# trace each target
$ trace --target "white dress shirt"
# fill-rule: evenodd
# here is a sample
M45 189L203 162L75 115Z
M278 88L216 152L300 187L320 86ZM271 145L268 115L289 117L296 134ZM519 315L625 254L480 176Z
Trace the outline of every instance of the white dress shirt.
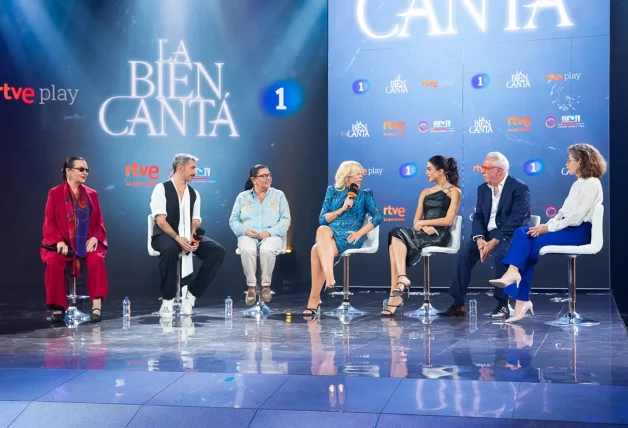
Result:
M179 223L177 231L178 235L187 238L191 243L191 224L189 224L190 212L190 196L189 187L186 182L186 187L184 192L183 199L179 198ZM155 187L152 194L150 206L153 218L159 215L167 215L165 189L163 183L159 183ZM182 278L192 274L193 270L192 252L187 255L182 254ZM200 211L201 198L198 192L194 189L196 196L196 200L193 208L192 219L201 222ZM176 185L171 178L172 183Z
M569 193L562 207L554 217L547 222L548 230L551 232L558 231L570 226L578 226L585 222L590 222L593 215L593 208L597 205L603 203L603 192L600 180L594 177L588 178L580 178L572 185Z
M499 203L502 193L505 182L509 175L506 175L500 183L496 186L498 190L497 191L497 195L495 195L495 187L487 183L488 186L491 190L492 201L491 210L490 216L487 228L488 231L493 231L491 230L497 229L496 220L496 216Z

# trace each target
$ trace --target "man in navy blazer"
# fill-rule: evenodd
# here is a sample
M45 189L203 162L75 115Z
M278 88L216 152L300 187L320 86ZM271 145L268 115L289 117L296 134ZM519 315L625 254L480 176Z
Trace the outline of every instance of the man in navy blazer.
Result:
M454 303L445 311L438 314L442 316L466 316L465 298L468 288L472 270L478 260L485 261L492 255L495 274L495 278L499 278L506 272L506 267L501 262L506 254L515 230L528 224L530 219L530 195L528 185L508 174L509 163L506 157L498 152L492 152L487 155L481 168L485 183L478 187L476 208L473 218L471 240L465 243L459 253L456 273L450 288L450 294L454 299ZM492 318L509 318L508 297L500 288L495 287L494 296L498 302L497 306L490 316Z

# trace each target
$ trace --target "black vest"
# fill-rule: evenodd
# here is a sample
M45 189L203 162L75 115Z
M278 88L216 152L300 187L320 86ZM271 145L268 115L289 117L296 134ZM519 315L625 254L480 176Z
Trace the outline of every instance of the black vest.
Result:
M167 211L166 221L177 234L179 233L178 228L180 220L179 198L175 187L171 180L169 180L163 183L166 201L166 213ZM188 190L190 194L190 231L193 215L194 207L196 199L196 192L192 187L188 185ZM159 235L164 233L160 227L155 224L153 231L153 236Z

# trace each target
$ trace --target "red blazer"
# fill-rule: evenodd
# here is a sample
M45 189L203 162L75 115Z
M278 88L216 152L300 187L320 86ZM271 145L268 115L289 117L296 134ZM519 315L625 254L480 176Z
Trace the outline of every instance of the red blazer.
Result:
M64 242L70 247L70 239L67 224L67 218L64 189L65 183L64 183L49 190L45 211L42 245L55 245L59 242ZM91 205L91 212L89 220L89 229L87 238L96 237L100 245L97 246L96 252L105 255L108 247L105 229L97 192L87 186L83 186L87 192L87 196ZM49 256L59 256L53 251L47 250L42 248L39 253L44 263Z

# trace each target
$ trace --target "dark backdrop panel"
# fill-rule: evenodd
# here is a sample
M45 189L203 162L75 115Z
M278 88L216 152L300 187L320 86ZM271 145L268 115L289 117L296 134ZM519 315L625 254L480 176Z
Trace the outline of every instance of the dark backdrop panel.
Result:
M392 227L401 225L411 227L419 192L428 185L423 175L426 160L437 153L458 159L462 177L463 201L460 212L463 217L463 238L468 240L478 187L483 183L482 175L473 171L490 151L501 151L510 161L510 173L526 182L530 186L532 213L545 222L561 207L575 178L564 175L568 146L579 141L595 145L607 159L609 155L609 1L564 0L565 16L556 10L538 10L533 25L529 25L533 8L516 8L516 28L508 30L511 2L487 2L485 32L480 29L462 2L454 2L450 27L449 2L414 2L414 16L406 25L404 15L411 7L412 1L363 1L330 2L329 48L329 183L342 160L354 159L364 164L365 168L380 168L382 173L367 176L363 186L373 189L380 209L387 207L405 207L406 217L390 216L380 227L380 249L376 256L358 256L352 265L352 283L361 285L387 286L389 282L387 235ZM579 259L579 288L609 288L609 236L610 200L607 174L602 180L606 196L604 229L606 244L598 256ZM564 258L547 255L536 269L534 288L566 288ZM444 256L433 259L434 286L448 286L456 258ZM487 264L474 271L472 286L484 286L493 275L491 265ZM405 122L404 136L387 137L383 128L386 121ZM399 168L410 163L418 165L418 174L410 178L403 178ZM450 121L450 132L431 132L435 121ZM416 17L426 4L432 5L434 24L426 17ZM354 85L361 80L368 91L355 93ZM487 83L481 88L472 84L480 74ZM358 125L369 132L356 136L350 131ZM410 275L419 281L421 269L412 269ZM477 132L477 122L491 125ZM431 128L426 132L418 127L421 121ZM391 85L404 90L386 91ZM425 85L436 80L438 85Z
M0 99L0 116L3 122L3 166L11 184L5 188L8 204L1 217L16 244L2 261L2 286L21 287L43 295L43 265L37 256L47 190L60 182L59 173L65 155L85 156L91 171L87 184L99 191L110 245L107 261L111 296L158 296L157 259L148 257L146 223L153 184L167 180L173 154L186 151L199 157L198 164L211 179L192 183L201 194L203 223L208 235L226 247L228 255L214 285L207 293L208 297L240 296L244 281L239 258L235 255L236 239L227 223L235 197L242 190L250 167L257 163L268 164L274 176L274 186L286 192L293 219L288 241L300 265L290 267L307 279L309 272L309 253L317 223L319 201L310 197L326 185L324 175L311 173L326 167L326 101L327 1L208 1L204 0L61 2L40 0L30 2L6 1L0 23L0 82L16 87L34 87L37 102L30 104ZM162 58L169 59L183 41L191 62L202 65L222 91L217 96L202 78L202 97L215 101L215 106L206 103L206 134L211 133L213 119L228 117L219 113L223 101L228 106L238 137L228 125L219 125L215 136L199 136L199 108L187 107L186 125L183 134L166 114L166 136L151 136L147 124L137 124L134 135L113 136L106 133L98 114L104 102L111 97L131 95L131 61L145 61L153 67L152 83L157 84L159 39L167 39ZM302 109L293 115L279 118L267 114L259 100L264 87L281 79L296 79L304 89L305 101ZM115 132L120 132L138 112L140 99L113 100L106 111L106 124ZM176 83L177 98L197 90L197 66L177 65L176 77L188 76L187 83ZM51 101L40 104L40 88L50 88L79 90L75 102ZM155 93L144 100L158 134L161 129L161 110ZM159 172L151 178L127 174L127 166L154 166ZM166 99L179 118L182 113L180 100ZM164 67L166 98L169 90L168 65ZM137 91L144 95L150 86L139 81ZM220 77L216 63L224 63ZM138 73L144 77L147 68L140 68Z

